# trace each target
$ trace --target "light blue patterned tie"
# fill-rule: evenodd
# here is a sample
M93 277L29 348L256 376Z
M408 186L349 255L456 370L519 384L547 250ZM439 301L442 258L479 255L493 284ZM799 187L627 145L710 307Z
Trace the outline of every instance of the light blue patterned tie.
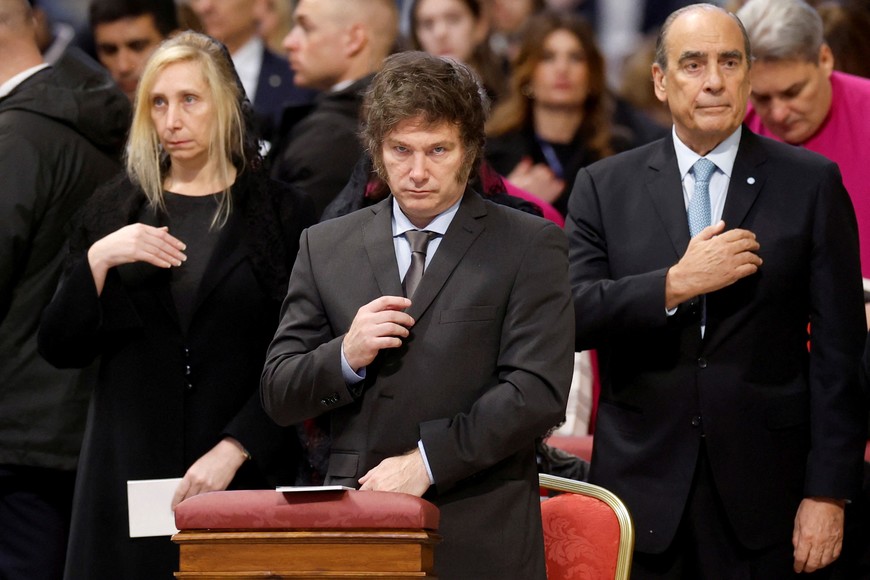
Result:
M694 164L692 169L695 181L694 192L687 209L690 234L691 238L695 236L703 229L711 224L711 206L709 192L709 181L716 168L715 164L709 160L702 157Z

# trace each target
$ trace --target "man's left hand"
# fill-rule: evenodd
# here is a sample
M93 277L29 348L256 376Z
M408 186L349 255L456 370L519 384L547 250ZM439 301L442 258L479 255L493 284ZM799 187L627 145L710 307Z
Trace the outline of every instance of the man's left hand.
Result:
M794 548L794 572L813 572L830 564L838 558L841 552L844 526L844 509L845 501L826 498L804 498L801 503L796 515L792 541Z
M399 492L421 497L430 486L429 479L423 459L419 449L415 449L411 452L400 456L389 457L367 472L359 481L361 490L365 490Z

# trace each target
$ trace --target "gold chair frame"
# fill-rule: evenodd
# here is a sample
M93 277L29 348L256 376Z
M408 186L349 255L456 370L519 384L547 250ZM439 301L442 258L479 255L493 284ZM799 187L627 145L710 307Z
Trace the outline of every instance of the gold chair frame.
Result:
M600 500L610 507L616 516L619 526L620 534L614 580L629 580L635 539L634 532L634 527L629 510L621 499L612 492L602 487L592 484L547 474L539 474L539 483L541 487L550 490L587 496Z

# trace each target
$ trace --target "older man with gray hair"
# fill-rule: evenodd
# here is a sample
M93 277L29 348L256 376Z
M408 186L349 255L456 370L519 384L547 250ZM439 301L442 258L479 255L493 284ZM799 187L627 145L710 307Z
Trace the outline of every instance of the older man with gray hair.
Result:
M751 0L736 13L746 28L751 40L754 61L751 73L750 105L745 122L754 132L820 153L838 164L847 190L853 203L858 221L863 278L870 278L870 165L866 158L866 149L870 139L870 124L865 115L870 108L870 80L834 71L834 55L824 39L822 20L816 10L802 0Z

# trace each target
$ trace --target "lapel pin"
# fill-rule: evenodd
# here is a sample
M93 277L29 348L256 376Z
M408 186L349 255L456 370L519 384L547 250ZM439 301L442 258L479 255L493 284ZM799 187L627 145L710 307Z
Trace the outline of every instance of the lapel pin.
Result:
M747 183L751 185L755 183L755 181L756 181L754 177L751 177L747 178Z

